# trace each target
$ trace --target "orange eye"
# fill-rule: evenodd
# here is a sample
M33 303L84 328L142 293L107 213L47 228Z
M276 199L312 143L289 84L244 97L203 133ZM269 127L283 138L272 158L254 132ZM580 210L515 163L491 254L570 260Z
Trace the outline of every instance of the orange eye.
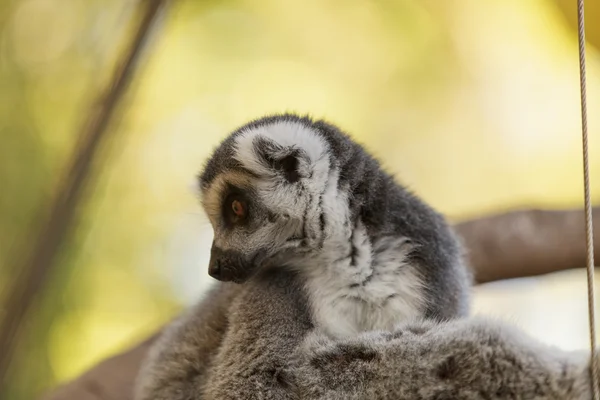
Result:
M224 200L222 209L224 221L232 227L245 224L249 218L250 209L249 204L246 199L242 194L236 193L232 193Z
M244 218L245 216L246 211L244 206L241 201L235 200L231 203L231 207L234 214L239 218Z

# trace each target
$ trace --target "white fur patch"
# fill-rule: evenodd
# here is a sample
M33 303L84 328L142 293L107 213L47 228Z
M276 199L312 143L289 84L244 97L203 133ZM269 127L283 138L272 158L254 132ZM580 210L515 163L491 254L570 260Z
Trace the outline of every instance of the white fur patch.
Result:
M396 324L422 315L425 304L423 285L414 267L406 263L406 257L410 251L410 247L404 239L389 238L383 239L372 246L364 228L359 222L352 239L357 251L353 266L351 257L335 260L322 259L306 268L307 283L313 316L318 327L332 337L341 338L372 330L391 330ZM346 252L351 252L350 246L344 246Z
M257 137L262 137L271 141L283 147L290 148L302 149L308 157L313 166L320 160L326 157L329 149L327 143L315 132L311 129L300 123L291 121L283 121L245 130L236 138L235 145L236 152L235 157L244 167L260 175L266 175L273 174L273 171L260 162L259 156L255 153L253 142Z
M288 214L291 218L299 220L305 218L305 211L313 206L312 201L322 191L325 186L330 168L329 159L329 147L326 141L310 128L300 123L291 121L283 121L245 130L235 139L235 157L245 168L261 177L255 188L259 194L264 205L271 211ZM302 191L298 187L291 189L289 183L276 171L265 165L255 150L253 142L259 136L287 149L302 149L304 157L299 158L298 170L303 184Z

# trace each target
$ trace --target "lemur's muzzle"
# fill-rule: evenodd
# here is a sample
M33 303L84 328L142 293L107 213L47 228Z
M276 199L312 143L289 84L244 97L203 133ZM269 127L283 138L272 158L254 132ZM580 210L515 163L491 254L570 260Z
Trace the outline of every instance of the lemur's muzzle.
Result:
M225 282L231 281L237 283L242 283L245 281L254 273L256 266L253 259L249 259L239 252L231 250L223 250L217 247L213 244L211 251L211 255L209 263L208 274L215 279Z

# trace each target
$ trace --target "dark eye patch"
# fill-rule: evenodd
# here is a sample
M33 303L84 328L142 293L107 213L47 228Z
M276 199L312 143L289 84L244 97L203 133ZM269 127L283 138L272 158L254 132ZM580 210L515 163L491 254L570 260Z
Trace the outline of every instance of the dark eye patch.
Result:
M234 187L229 187L228 193L223 202L222 205L223 220L227 226L231 227L243 225L248 222L250 211L250 201L243 191Z

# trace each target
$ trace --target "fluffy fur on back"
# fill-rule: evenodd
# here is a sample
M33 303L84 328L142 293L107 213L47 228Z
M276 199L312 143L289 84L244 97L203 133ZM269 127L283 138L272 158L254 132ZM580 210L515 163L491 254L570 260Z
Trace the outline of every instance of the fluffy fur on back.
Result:
M440 324L429 321L413 321L402 324L390 332L370 332L351 339L336 341L321 335L309 335L300 347L285 376L298 399L345 400L387 399L392 400L406 399L419 400L458 399L464 400L487 399L592 399L588 358L584 352L570 353L538 343L518 329L490 319L474 318L469 320L455 320Z
M306 295L294 274L281 269L261 273L245 285L218 283L199 305L183 314L163 335L155 345L139 376L134 400L392 400L487 399L590 400L589 357L584 353L571 353L543 345L516 329L497 321L478 318L458 319L441 323L429 321L408 321L387 332L368 332L346 339L335 339L314 331L308 311Z

